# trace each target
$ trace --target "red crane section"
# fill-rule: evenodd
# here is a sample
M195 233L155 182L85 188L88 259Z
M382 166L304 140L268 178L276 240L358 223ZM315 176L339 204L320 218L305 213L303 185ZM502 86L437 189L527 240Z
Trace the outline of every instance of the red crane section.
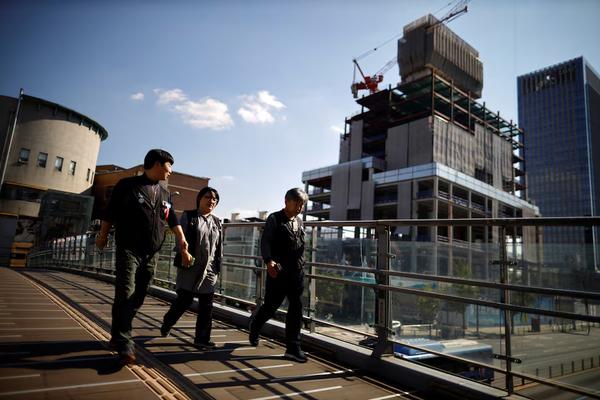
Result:
M376 74L372 76L365 76L363 72L356 59L353 59L353 62L360 73L363 79L361 82L353 82L351 86L351 90L354 98L358 98L358 90L369 90L371 95L379 91L378 84L383 81L383 74Z

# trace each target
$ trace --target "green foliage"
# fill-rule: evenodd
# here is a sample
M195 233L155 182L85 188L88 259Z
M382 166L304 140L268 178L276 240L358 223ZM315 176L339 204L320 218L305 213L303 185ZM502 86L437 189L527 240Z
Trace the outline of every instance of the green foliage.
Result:
M434 323L437 317L440 306L440 301L434 298L422 296L419 296L416 298L416 302L419 313L423 323ZM434 289L432 284L429 284L424 287L423 291L433 291Z
M479 287L463 284L451 284L446 287L446 292L463 297L470 298L477 298L479 294ZM453 273L454 277L459 278L467 279L472 277L471 269L468 263L463 260L456 260L455 258L453 266ZM464 314L468 304L460 302L449 302L447 307L449 311L455 311Z

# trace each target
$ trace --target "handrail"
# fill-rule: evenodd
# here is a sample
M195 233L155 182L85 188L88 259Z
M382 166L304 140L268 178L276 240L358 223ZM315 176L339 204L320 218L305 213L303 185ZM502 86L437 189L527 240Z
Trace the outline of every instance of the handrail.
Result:
M307 248L308 310L307 317L312 332L316 323L371 337L377 337L380 343L396 343L439 356L470 362L476 366L506 374L506 388L509 393L513 392L512 379L518 377L585 394L590 394L583 388L571 388L560 382L539 377L533 378L529 373L512 371L511 317L519 313L571 321L578 321L595 324L600 324L599 306L600 292L588 290L561 289L509 282L508 268L538 267L545 265L539 256L533 256L536 262L523 258L519 263L509 260L506 249L516 241L506 240L516 227L544 227L549 226L594 227L600 226L600 217L542 217L534 218L423 219L352 221L305 221L304 225L313 231L306 237L310 244ZM435 299L442 303L447 302L462 304L464 311L469 304L500 311L504 324L499 321L493 326L504 332L504 358L509 361L502 367L450 355L394 339L391 335L391 293L407 294L417 299ZM400 226L420 227L499 227L499 243L489 247L496 253L472 253L485 255L487 267L499 281L476 279L465 276L437 275L396 270L395 259L409 248L415 253L423 242L411 240L391 240L393 229ZM251 305L262 301L266 269L258 251L258 235L252 234L252 238L236 237L235 245L242 246L248 254L235 254L236 246L231 246L223 258L236 261L223 261L220 277L220 298L233 300L240 304ZM336 306L336 297L328 303L317 292L320 286L314 282L326 282L363 288L375 294L373 318L376 335L319 318L316 311L321 304ZM114 273L113 263L115 254L111 246L101 253L92 250L93 240L72 237L53 246L39 247L30 253L30 263L34 265L36 260L48 265L63 265L68 268ZM331 239L345 237L355 231L344 227L366 228L352 240L367 240L367 249L359 248L370 264L366 266L317 261L319 252L327 249ZM451 294L452 285L433 286L429 289L393 285L390 277L432 282L441 282L460 286L498 290L498 301L492 291L483 292L482 299L477 292ZM512 292L545 295L539 299L559 299L581 305L579 313L575 307L564 312L555 307L557 303L539 303L535 306L513 304L510 298ZM168 285L173 285L175 272L171 269L172 255L170 251L160 254L162 272L154 281ZM479 251L479 243L465 241L458 247L455 239L441 245L443 249L451 249L455 252ZM227 244L227 230L233 228L255 229L264 227L264 222L233 222L223 224L225 244ZM370 274L365 280L353 279L346 274L335 273L330 276L317 273L316 268L333 269L342 272L356 272ZM234 273L231 278L223 279L229 272L238 269L255 272L240 274ZM337 258L343 253L344 240L334 252ZM378 345L373 355L385 354L386 348ZM444 326L459 328L454 322L446 320ZM240 293L257 301L248 300L236 295ZM236 289L230 295L225 284ZM455 256L454 260L468 260L463 256ZM319 243L326 236L325 248ZM238 283L239 277L251 280ZM362 308L366 299L361 296ZM361 308L361 322L365 316ZM403 244L399 249L392 245ZM527 243L520 243L524 250ZM498 267L492 270L492 263ZM324 253L329 260L330 254Z
M524 292L530 292L567 297L584 298L600 300L600 292L594 292L574 290L558 289L510 284L505 284L479 280L442 276L437 276L431 275L397 271L379 271L378 273L392 276L405 277L417 280L429 280L433 281L453 283L494 288L495 289L505 289Z
M394 226L587 226L595 226L600 225L600 217L586 217L546 217L524 218L481 218L433 219L391 219L369 220L345 220L303 221L304 225L308 227L352 226L357 227ZM264 225L264 222L230 222L222 224L224 228L239 227L260 227Z
M371 288L376 290L380 289L384 290L414 295L434 298L456 302L481 305L482 306L497 308L503 310L508 310L526 313L551 316L568 319L579 320L589 322L596 322L600 323L600 316L588 316L579 314L541 309L485 300L474 298L426 291L415 289L370 283L353 281L339 278L321 275L309 274L307 277L345 284L352 284L358 286Z

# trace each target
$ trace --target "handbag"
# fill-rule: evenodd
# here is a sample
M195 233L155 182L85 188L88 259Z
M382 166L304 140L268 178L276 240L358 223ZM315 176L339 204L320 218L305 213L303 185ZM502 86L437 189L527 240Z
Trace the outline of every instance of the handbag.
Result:
M183 268L182 261L182 255L180 252L176 252L175 255L173 263L174 266L178 268Z

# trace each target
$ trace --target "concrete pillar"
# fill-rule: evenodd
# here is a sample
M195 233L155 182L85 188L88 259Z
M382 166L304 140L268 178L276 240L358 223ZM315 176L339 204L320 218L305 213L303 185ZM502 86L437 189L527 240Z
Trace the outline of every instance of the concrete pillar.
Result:
M448 275L452 276L453 272L453 232L454 228L452 226L448 226ZM450 201L448 203L448 219L454 219L453 212L453 184L449 182L448 187L448 196Z
M437 275L439 271L438 263L439 259L437 240L438 231L438 227L436 226L431 228L432 256L432 271L434 275ZM433 180L433 218L438 220L439 216L439 201L438 197L439 187L439 179L436 175Z

